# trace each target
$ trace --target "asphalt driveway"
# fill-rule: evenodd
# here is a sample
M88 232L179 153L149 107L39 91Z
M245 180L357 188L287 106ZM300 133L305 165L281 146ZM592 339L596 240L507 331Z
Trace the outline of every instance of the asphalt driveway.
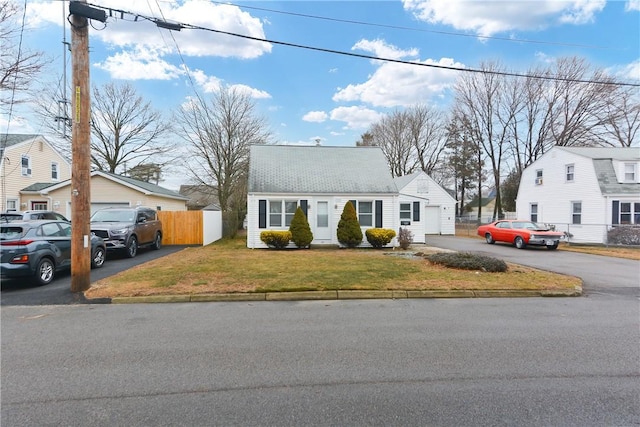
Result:
M57 273L56 279L48 286L38 286L28 283L24 280L3 280L1 286L0 305L50 305L84 303L84 298L80 295L71 292L71 275L69 271ZM102 268L91 270L91 282L96 281L128 269L135 266L181 250L187 247L182 245L164 246L158 251L142 247L135 258L126 258L123 254L108 252L107 261Z
M449 236L427 236L427 245L451 250L472 252L499 258L505 261L563 274L577 276L583 280L583 294L587 296L595 294L612 295L624 295L636 297L640 297L640 261L558 250L551 251L543 247L528 247L520 250L511 245L500 243L489 245L482 239L477 239Z

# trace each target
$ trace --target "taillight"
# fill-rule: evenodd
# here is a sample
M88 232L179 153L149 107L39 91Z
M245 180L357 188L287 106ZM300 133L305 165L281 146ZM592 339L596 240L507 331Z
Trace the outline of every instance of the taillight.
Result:
M15 264L24 264L29 262L29 256L28 254L24 254L22 255L18 255L11 259L10 263Z
M23 246L28 245L33 242L35 241L33 240L18 240L16 241L0 241L0 245L3 246Z

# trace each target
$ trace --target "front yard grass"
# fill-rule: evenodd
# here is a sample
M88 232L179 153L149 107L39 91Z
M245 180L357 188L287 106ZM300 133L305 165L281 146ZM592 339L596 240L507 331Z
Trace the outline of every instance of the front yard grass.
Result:
M169 295L340 290L552 290L573 289L582 282L577 278L510 264L507 273L492 273L451 269L434 265L419 256L406 256L407 252L396 250L317 248L302 250L278 250L248 249L244 238L225 239L203 247L192 247L133 268L97 282L85 294L88 298Z

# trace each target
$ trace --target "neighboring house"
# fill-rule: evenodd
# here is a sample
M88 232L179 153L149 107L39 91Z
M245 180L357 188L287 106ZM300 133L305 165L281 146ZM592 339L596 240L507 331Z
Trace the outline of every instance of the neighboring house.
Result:
M400 227L408 228L413 234L413 242L418 243L425 243L425 234L436 234L455 235L455 211L456 199L424 172L420 171L412 174L395 178L395 183L399 190L398 204Z
M217 194L217 188L213 186L201 184L196 185L181 185L179 191L180 194L188 198L187 205L187 210L201 210L213 206L218 206L219 211L219 204Z
M91 214L100 208L111 207L147 206L157 210L176 211L187 211L186 203L189 197L183 196L176 192L156 185L128 177L101 171L92 171L91 176L90 198L91 202ZM54 205L59 207L59 212L71 219L71 199L72 195L71 180L62 182L44 187L37 190L42 196L48 198Z
M247 247L252 248L264 248L268 247L260 240L260 233L265 230L287 230L298 206L306 213L314 238L312 244L338 244L336 230L345 204L349 201L354 201L360 224L363 230L374 227L398 230L399 225L398 202L398 189L389 171L385 157L379 147L345 147L254 145L250 150L247 214ZM364 237L362 246L369 246Z
M54 184L67 180L71 178L71 165L42 135L26 134L2 134L0 138L0 211L9 210L54 210L65 214L60 205L55 205L51 199L41 194L40 190Z
M518 193L516 208L518 217L536 222L555 225L558 230L567 232L570 242L583 243L606 243L608 230L622 224L640 224L640 151L639 147L619 148L561 147L556 146L523 170Z

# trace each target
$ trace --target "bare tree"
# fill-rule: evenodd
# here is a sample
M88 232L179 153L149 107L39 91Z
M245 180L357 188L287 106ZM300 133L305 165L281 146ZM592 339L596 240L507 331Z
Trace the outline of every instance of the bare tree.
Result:
M42 52L24 50L21 41L21 33L25 30L23 11L17 2L10 0L0 0L0 51L0 105L3 109L10 105L25 101L21 95L27 92L35 78L48 62Z
M618 87L616 91L611 94L607 103L605 117L601 120L602 124L602 132L597 135L599 140L602 145L608 145L626 147L637 146L640 138L640 92L635 88L626 88Z
M397 110L373 124L357 143L358 146L373 145L381 147L386 158L393 177L411 174L418 168L431 175L439 165L439 161L444 150L446 144L444 115L439 111L423 105L418 105L402 111Z
M191 145L193 152L193 163L190 167L195 179L199 182L217 187L219 204L222 211L225 224L225 235L235 235L239 227L240 209L246 209L246 187L249 149L250 145L267 143L270 137L265 119L256 115L254 102L247 93L231 88L223 88L208 101L200 98L193 99L187 104L183 105L177 113L177 121L182 130L182 135Z
M160 112L152 109L150 103L144 101L130 84L121 84L109 83L101 87L94 87L93 91L91 119L92 138L91 143L91 162L97 169L114 173L127 163L135 165L152 161L161 167L163 163L158 160L173 149L173 144L169 144L162 139L172 130L169 122L164 120Z

